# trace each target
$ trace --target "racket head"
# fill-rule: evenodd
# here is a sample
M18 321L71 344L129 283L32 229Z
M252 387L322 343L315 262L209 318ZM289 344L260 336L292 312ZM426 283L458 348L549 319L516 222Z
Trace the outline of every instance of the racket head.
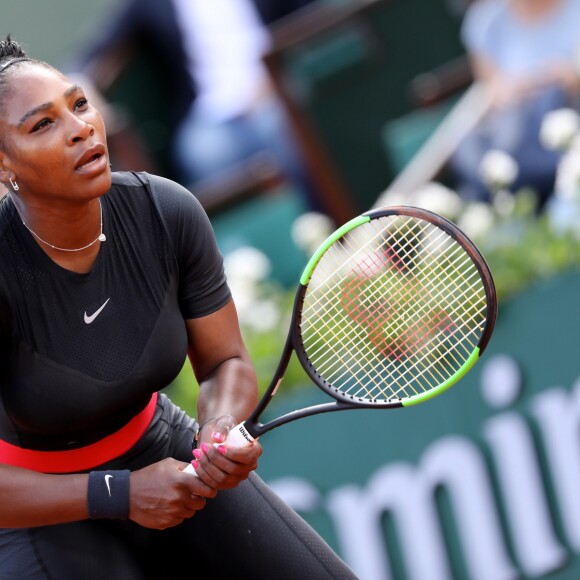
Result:
M292 334L293 348L304 369L316 385L339 402L360 407L394 407L409 406L426 401L445 391L463 377L482 355L491 337L497 316L497 299L492 275L484 258L472 241L452 222L430 211L410 206L393 206L372 211L351 220L328 238L310 260L303 273L296 298Z

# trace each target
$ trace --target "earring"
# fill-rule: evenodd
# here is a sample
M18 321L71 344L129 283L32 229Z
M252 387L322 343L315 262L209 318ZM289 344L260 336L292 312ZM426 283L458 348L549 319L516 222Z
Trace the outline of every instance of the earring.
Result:
M13 181L12 178L9 178L10 183L14 191L18 191L19 189L19 187L16 181Z

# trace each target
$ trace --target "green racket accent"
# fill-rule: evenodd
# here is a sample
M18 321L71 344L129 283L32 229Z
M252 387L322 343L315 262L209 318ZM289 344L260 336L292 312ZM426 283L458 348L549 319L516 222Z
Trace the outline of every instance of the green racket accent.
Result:
M401 404L405 407L409 407L429 400L440 394L452 386L467 374L478 360L480 353L480 349L476 348L471 355L460 369L446 381L437 387L430 390L424 393L418 394L406 399L401 400Z
M358 226L366 222L370 222L371 217L362 215L351 220L335 231L332 235L327 238L310 259L300 279L300 283L304 286L308 283L311 275L322 255L326 252L328 248L349 231Z

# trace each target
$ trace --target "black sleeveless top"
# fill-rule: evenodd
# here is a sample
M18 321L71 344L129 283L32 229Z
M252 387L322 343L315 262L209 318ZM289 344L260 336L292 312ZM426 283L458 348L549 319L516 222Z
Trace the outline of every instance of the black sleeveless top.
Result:
M9 195L0 203L0 292L11 313L11 338L0 374L0 438L22 447L37 449L67 449L87 445L118 429L146 405L152 393L168 385L181 370L187 353L187 338L184 320L211 314L231 300L221 257L207 216L193 195L172 181L143 173L114 173L111 190L101 198L106 238L90 273L74 273L59 266L48 257L22 223Z

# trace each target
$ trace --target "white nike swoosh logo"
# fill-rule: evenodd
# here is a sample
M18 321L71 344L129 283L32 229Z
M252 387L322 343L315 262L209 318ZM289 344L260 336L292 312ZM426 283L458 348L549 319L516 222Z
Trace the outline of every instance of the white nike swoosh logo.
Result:
M91 324L97 317L105 307L109 301L110 299L109 297L102 306L95 312L92 315L88 316L86 312L86 310L84 314L84 322L87 324Z
M106 474L104 479L108 490L109 495L111 498L111 494L110 481L108 481L114 477L110 474Z

